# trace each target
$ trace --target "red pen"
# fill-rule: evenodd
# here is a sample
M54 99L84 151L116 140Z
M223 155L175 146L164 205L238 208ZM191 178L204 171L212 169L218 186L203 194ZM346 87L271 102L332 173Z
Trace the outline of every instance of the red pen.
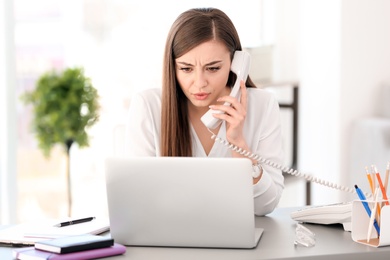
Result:
M388 205L390 205L388 200L386 192L383 184L379 173L376 168L375 166L375 173L378 180L379 186L382 192L383 199L385 200L385 204Z

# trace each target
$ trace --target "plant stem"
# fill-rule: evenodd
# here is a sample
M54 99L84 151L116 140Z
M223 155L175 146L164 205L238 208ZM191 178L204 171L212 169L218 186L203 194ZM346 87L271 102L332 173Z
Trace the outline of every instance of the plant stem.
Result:
M70 150L72 145L74 141L72 139L68 139L70 140L67 140L65 145L66 145L67 166L66 172L67 176L67 188L68 206L68 216L71 217L72 211L72 202L71 185L70 166Z

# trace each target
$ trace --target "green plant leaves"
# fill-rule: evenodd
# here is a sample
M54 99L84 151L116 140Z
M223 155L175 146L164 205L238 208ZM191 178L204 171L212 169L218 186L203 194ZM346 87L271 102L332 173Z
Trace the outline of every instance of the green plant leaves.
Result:
M98 101L99 97L97 91L92 85L90 79L84 76L84 72L83 68L75 67L77 68L69 68L61 72L51 71L44 73L37 81L36 87L32 92L27 92L22 96L22 100L27 104L32 105L33 113L32 127L38 141L39 146L46 156L49 156L52 148L55 144L61 144L68 148L67 144L75 142L81 147L89 146L89 138L86 130L97 122L99 116L98 112L100 107Z

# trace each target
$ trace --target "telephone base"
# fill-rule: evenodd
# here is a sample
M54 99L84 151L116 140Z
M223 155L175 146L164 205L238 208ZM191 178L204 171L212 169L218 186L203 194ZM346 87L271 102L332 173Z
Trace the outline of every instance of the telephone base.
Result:
M291 218L299 222L308 223L328 225L333 224L342 224L345 231L351 231L352 202L344 202L340 203L316 206L308 206L301 209L295 211L290 214Z

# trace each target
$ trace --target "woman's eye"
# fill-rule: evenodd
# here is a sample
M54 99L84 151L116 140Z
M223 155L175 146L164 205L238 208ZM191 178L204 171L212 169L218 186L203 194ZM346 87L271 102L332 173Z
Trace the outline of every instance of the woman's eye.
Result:
M192 69L188 67L182 67L179 69L185 72L190 72Z
M220 68L221 67L209 67L208 70L212 72L218 71Z

